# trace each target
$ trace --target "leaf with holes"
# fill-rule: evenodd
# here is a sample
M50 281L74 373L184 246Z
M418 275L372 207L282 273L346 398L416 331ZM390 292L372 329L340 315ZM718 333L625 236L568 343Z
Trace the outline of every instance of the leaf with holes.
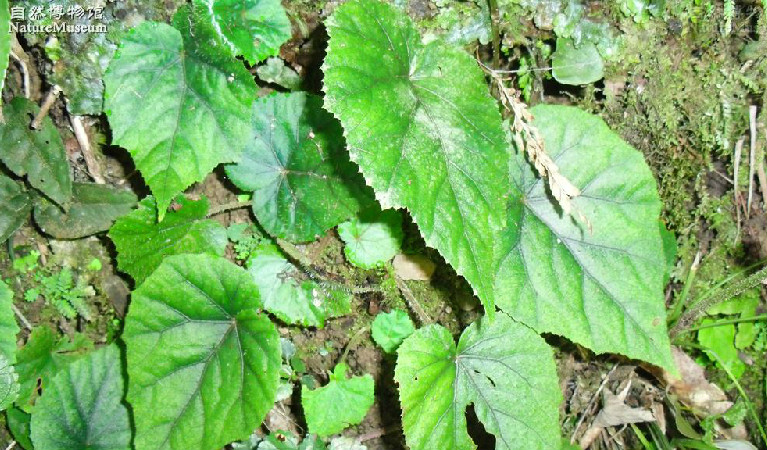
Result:
M78 450L87 449L130 450L131 428L128 410L122 401L124 391L119 348L115 344L93 352L69 365L58 373L49 383L49 387L39 401L32 414L31 421L31 437L35 448L51 450Z
M554 106L539 106L532 109L535 119L534 125L541 131L548 153L557 163L562 173L581 191L581 195L573 200L573 209L585 217L588 223L563 214L547 193L545 181L539 178L523 156L518 154L510 166L513 190L508 215L509 228L495 239L499 242L496 287L499 308L538 331L555 333L592 349L598 353L612 352L651 362L671 370L673 366L665 323L663 279L666 268L658 224L661 206L654 179L641 154L623 141L600 119L574 107Z
M16 336L20 330L15 318L15 314L13 308L13 292L5 283L1 278L0 281L0 356L4 356L10 364L16 363L17 341Z
M198 48L194 38L162 23L144 22L126 35L105 76L105 107L113 133L113 141L129 150L137 167L156 198L160 221L164 216L167 208L173 198L194 182L202 180L219 163L234 162L239 156L248 137L248 126L255 88L251 76L244 67L225 55ZM182 8L175 21L181 28L189 21L187 8Z
M127 347L128 387L127 398L134 411L136 448L146 450L215 450L235 440L246 438L258 427L275 400L281 362L279 335L267 316L259 312L262 306L258 289L247 272L222 257L201 254L169 256L133 293L123 337Z
M547 450L559 448L559 406L561 395L552 351L534 331L513 321L503 314L497 314L493 322L486 317L468 327L461 336L457 348L450 331L439 325L431 325L418 330L403 342L398 351L395 379L399 385L403 428L410 450L442 449L471 450L476 448L467 431L466 408L472 404L476 415L487 431L495 436L497 450L523 449L528 450Z
M322 436L327 436L338 433L350 426L359 424L364 418L374 401L374 380L370 374L347 379L346 372L348 368L346 364L340 362L330 375L330 381L326 386L311 390L304 386L301 395L301 403L305 414L309 432Z
M3 150L0 154L0 161L15 174L26 179L30 185L44 194L59 205L67 203L72 195L72 183L69 172L70 170L64 145L57 129L50 118L46 116L43 120L41 129L35 131L29 127L39 109L34 103L22 97L17 97L3 107L6 123L0 123L0 140L4 143Z
M257 249L248 262L248 270L262 294L264 308L284 322L290 324L299 324L304 326L323 327L326 319L351 313L351 296L347 292L322 285L310 279L288 260L283 255L277 247L269 245Z
M77 239L108 230L116 219L131 212L137 202L137 198L132 191L103 184L85 183L75 183L73 187L73 198L66 213L57 206L44 200L40 200L34 207L34 215L35 221L42 231L58 239Z
M357 217L338 226L338 235L345 244L344 252L349 262L361 268L370 269L381 265L392 259L399 250L403 240L402 221L402 216L399 211L391 210L382 211L377 208L369 208Z
M326 108L339 118L344 128L351 158L356 162L384 208L407 207L427 244L437 249L451 266L469 281L491 315L494 310L492 280L484 274L492 270L493 244L489 237L504 227L508 174L504 169L508 161L507 144L496 102L490 96L482 72L472 57L461 49L450 47L438 42L423 44L415 26L404 12L376 0L352 0L338 7L327 23L330 40L324 67L325 78Z
M177 207L170 211L162 222L157 222L157 211L155 199L150 196L140 201L138 209L118 219L109 231L109 236L115 244L119 269L131 275L138 284L142 283L160 264L165 257L176 254L191 254L204 253L223 256L227 245L226 229L217 222L205 219L208 209L208 200L204 197L198 201L189 200L182 196L176 198Z
M252 135L241 162L226 168L227 174L240 189L253 192L253 210L263 228L272 235L296 242L310 241L356 213L368 197L363 193L364 185L355 165L348 160L339 123L321 107L321 99L304 93L276 94L255 101L252 125Z

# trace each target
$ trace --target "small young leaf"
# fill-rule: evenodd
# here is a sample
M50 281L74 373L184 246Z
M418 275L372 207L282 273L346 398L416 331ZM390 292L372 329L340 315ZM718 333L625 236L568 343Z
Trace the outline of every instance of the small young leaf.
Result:
M479 420L488 432L496 437L496 450L548 450L558 448L560 443L559 422L559 406L561 395L552 351L534 331L513 321L503 314L497 314L493 322L486 317L468 327L461 336L457 348L449 331L440 325L431 325L418 330L399 346L395 378L400 387L400 399L403 413L402 422L407 444L411 450L441 449L472 450L476 448L467 431L466 408L472 403Z
M339 237L345 242L344 252L349 262L361 268L368 269L376 267L392 259L400 248L403 239L402 224L402 216L400 212L393 210L381 210L369 208L357 218L339 225L338 230Z
M26 222L32 208L32 201L29 195L25 191L20 183L6 176L0 172L0 242L5 242L10 236L14 232Z
M194 0L194 5L196 20L195 32L200 31L204 35L210 35L227 47L233 57L241 55L250 63L255 64L270 56L278 55L280 46L291 37L291 25L286 13L279 0Z
M127 407L122 403L124 391L119 349L114 344L95 351L62 369L51 381L49 387L39 401L32 414L31 421L31 437L35 448L50 450L72 450L93 449L130 450L131 429Z
M40 111L34 103L22 97L17 97L3 107L6 124L0 123L0 140L3 144L3 150L0 154L0 161L15 174L26 179L30 185L44 194L59 205L67 203L72 195L72 184L69 165L63 142L57 129L49 117L44 117L40 131L29 128L33 117Z
M362 202L368 200L362 190L364 185L354 165L347 159L340 124L323 109L319 98L305 93L275 94L255 101L252 123L253 134L240 163L226 167L227 174L240 189L253 192L253 210L263 228L271 235L295 242L310 241L357 212Z
M105 107L113 133L114 142L127 149L158 202L158 218L162 220L172 199L195 181L200 181L219 163L236 161L248 136L248 123L255 91L251 76L244 67L225 55L215 56L200 53L195 46L194 39L165 24L145 21L126 35L105 76ZM176 22L184 25L186 8L182 8Z
M260 313L261 304L258 288L244 270L221 257L204 254L169 256L133 293L123 336L127 346L127 360L129 383L127 400L133 407L136 433L134 445L137 449L156 450L216 450L235 440L246 438L261 423L274 401L278 385L281 360L279 334L266 315Z
M577 85L588 84L603 79L604 63L595 45L589 42L581 43L579 47L575 46L572 39L568 39L558 38L556 44L556 50L552 57L552 72L555 79L562 84Z
M10 32L10 17L8 0L0 0L0 93L3 90L6 73L9 62L11 35Z
M588 347L598 353L612 352L647 361L671 369L673 365L666 327L663 287L663 276L666 269L658 225L661 206L654 178L641 153L629 146L599 118L573 107L555 106L537 106L531 110L549 153L562 172L582 193L573 200L573 209L586 217L587 224L563 213L550 198L544 181L537 176L523 155L517 154L510 167L513 180L508 222L511 226L498 237L496 291L499 309L540 332L552 332Z
M493 241L487 238L504 227L508 174L504 169L508 160L507 143L496 101L490 95L482 72L472 57L461 49L446 46L436 41L424 45L415 26L405 13L390 5L374 0L352 0L338 7L327 23L330 40L325 65L325 107L337 116L344 127L351 159L356 162L384 208L407 207L427 244L437 249L451 266L470 282L492 316L494 309L492 282L485 274L492 271Z
M10 364L16 363L17 341L16 336L20 330L16 322L15 315L13 309L13 293L9 287L0 278L0 356L4 356Z
M4 411L12 405L17 398L19 393L20 387L18 380L18 376L12 364L4 355L0 354L0 411Z
M405 339L415 331L415 327L412 321L406 312L396 309L388 313L382 313L377 315L372 325L372 337L377 344L382 347L385 352L390 353L394 352Z
M109 231L109 236L115 244L119 269L131 275L138 284L142 283L160 264L165 257L176 254L190 254L205 253L223 256L227 245L226 229L217 222L205 219L208 209L208 202L205 197L198 201L189 200L182 196L175 198L179 209L170 211L162 222L157 222L157 211L155 199L150 196L140 201L138 209L118 219Z
M137 203L137 198L133 192L108 185L89 183L75 183L73 187L73 197L67 212L62 211L59 207L44 200L37 203L34 208L34 215L35 221L43 232L59 239L77 239L108 230L116 219L129 213Z
M248 270L262 294L264 308L288 324L297 324L314 327L323 327L326 319L347 314L351 311L350 306L351 298L348 293L330 288L326 288L311 280L306 278L294 265L285 258L277 247L269 245L261 247L254 252L248 263Z
M348 367L342 362L335 367L334 371L330 376L330 381L326 386L312 390L306 388L302 389L301 401L309 431L323 437L338 433L351 425L360 424L374 402L374 380L370 374L358 377L347 379L346 374Z
M58 338L54 332L46 326L41 326L33 329L28 341L25 346L18 351L16 368L18 373L21 386L19 398L15 404L28 413L37 396L37 388L45 390L47 385L56 373L86 352L92 349L93 345L87 338L79 334L75 334L71 341L66 337Z

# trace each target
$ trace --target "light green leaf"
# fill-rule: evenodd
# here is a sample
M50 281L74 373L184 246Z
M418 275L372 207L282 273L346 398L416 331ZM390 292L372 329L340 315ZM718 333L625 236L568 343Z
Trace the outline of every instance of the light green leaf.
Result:
M16 336L20 330L16 321L13 309L13 293L10 288L6 285L4 281L0 280L0 356L4 356L11 365L16 362L17 341Z
M388 313L381 313L377 315L372 325L372 336L375 342L384 349L385 352L391 353L395 351L403 341L415 331L415 327L412 321L406 312L396 309Z
M11 362L7 359L5 355L0 354L0 411L4 411L12 405L17 398L19 393L20 387L18 380L18 376Z
M0 93L3 90L6 73L9 64L10 46L11 39L10 28L10 16L8 0L0 0Z
M73 197L67 212L63 212L59 207L44 200L39 201L34 208L34 219L42 231L58 239L77 239L108 230L116 219L131 212L137 201L135 194L129 190L117 188L110 185L89 183L75 183L73 187Z
M311 390L304 387L302 391L301 400L309 431L320 436L327 436L338 433L350 426L361 423L374 401L374 380L370 374L347 379L346 374L348 367L343 362L335 367L334 371L330 376L330 381L326 386Z
M199 254L169 256L133 293L123 336L127 346L127 362L129 383L127 399L133 408L136 432L134 444L138 450L216 450L235 440L246 438L261 423L274 401L278 385L281 360L278 332L265 314L260 314L261 302L258 289L245 271L222 257Z
M20 227L28 220L32 205L32 201L30 197L24 189L21 183L14 180L6 176L0 172L0 242L4 242Z
M35 104L22 97L17 97L4 106L5 124L0 123L0 140L4 143L3 150L0 154L0 161L14 173L21 177L25 177L31 186L40 191L52 200L60 205L67 203L72 195L72 183L69 172L70 170L63 142L56 127L48 116L44 117L41 130L30 129L31 122L39 110Z
M55 374L86 352L92 349L93 345L87 338L80 334L75 334L71 340L65 337L58 337L48 326L41 326L33 329L28 341L25 346L18 351L16 367L18 373L21 386L20 394L16 404L26 412L30 411L37 396L38 380L44 390Z
M255 64L270 56L278 55L281 45L291 37L291 25L286 13L279 0L194 0L197 28L207 34L214 36L219 41L230 51L232 56L242 55L249 63Z
M571 39L557 38L556 50L552 56L552 72L555 79L562 84L576 85L587 84L600 80L604 75L604 64L597 48L593 43L585 42L576 47Z
M402 222L402 216L400 212L393 210L380 210L376 208L369 208L356 218L338 225L338 235L345 244L344 252L348 260L356 266L367 269L376 267L392 259L400 248L403 239Z
M49 387L39 401L31 416L31 437L35 448L50 450L81 450L85 449L122 450L130 450L131 432L130 422L127 408L122 402L124 391L119 349L114 344L98 350L72 363L58 373L51 381Z
M573 208L588 220L588 225L563 213L549 196L545 182L538 177L523 155L517 154L511 165L512 183L511 205L508 211L509 228L498 237L496 289L499 308L541 333L548 332L560 335L600 353L612 352L647 361L674 370L665 323L663 280L666 265L657 222L661 207L654 179L641 154L623 141L600 119L574 107L554 106L538 106L531 110L545 143L547 152L556 162L564 175L583 193L573 200Z
M700 329L698 332L698 340L701 346L705 347L707 353L711 350L718 358L712 357L713 360L717 360L728 367L735 378L739 378L746 370L747 367L744 362L740 359L738 350L735 346L736 332L735 324L727 324L725 325L717 326ZM716 320L708 319L704 319L701 323L702 326L710 325L716 323Z
M348 160L339 123L322 108L321 98L303 93L275 94L255 101L252 123L252 136L240 163L226 167L227 174L240 189L253 192L253 210L260 223L269 234L295 242L310 241L357 212L362 202L368 200L362 190L364 185L354 165Z
M486 317L468 327L461 336L457 348L449 331L442 326L432 325L419 329L399 346L395 378L400 387L400 399L403 413L402 421L407 443L411 450L441 449L468 450L476 448L467 431L466 410L471 403L483 427L496 438L496 450L524 449L529 450L548 450L560 447L559 406L561 395L552 351L534 331L510 319L505 314L498 314L492 322Z
M273 57L266 60L265 64L259 66L256 70L257 75L262 81L280 86L289 90L299 90L301 83L301 79L299 75L281 59L276 57Z
M310 279L284 257L279 249L272 245L265 245L256 250L248 262L248 270L262 294L264 308L286 323L315 327L323 327L326 319L351 313L351 295L343 291L323 286Z
M482 72L472 57L463 50L434 42L424 45L414 25L404 12L375 0L352 0L340 6L327 22L330 41L324 65L326 108L337 116L344 127L351 158L356 162L384 208L407 207L427 244L437 249L451 266L469 281L491 315L494 311L492 283L485 273L492 271L493 242L488 237L504 227L508 174L503 169L508 159L506 139L497 105L490 95Z
M176 254L188 254L205 253L223 256L227 245L226 229L217 222L205 219L208 209L208 200L204 197L198 201L189 200L182 196L176 198L177 209L169 211L163 222L157 222L157 210L154 198L150 196L140 201L138 209L118 219L109 231L109 236L116 245L118 269L131 275L138 284L142 283L160 264L165 257Z
M105 107L113 133L113 141L129 150L136 165L156 198L160 221L164 216L167 208L173 198L194 182L202 180L219 163L236 161L248 137L248 123L255 90L251 75L238 63L225 55L213 56L198 50L192 38L165 24L146 21L126 35L105 76ZM184 7L175 20L183 25L186 21Z

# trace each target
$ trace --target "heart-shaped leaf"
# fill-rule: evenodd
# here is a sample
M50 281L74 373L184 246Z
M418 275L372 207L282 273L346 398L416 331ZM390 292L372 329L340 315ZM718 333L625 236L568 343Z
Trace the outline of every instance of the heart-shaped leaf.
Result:
M479 420L488 432L496 436L496 450L524 449L529 450L547 450L559 448L559 406L561 395L552 351L534 331L513 321L503 314L497 314L493 322L486 317L468 327L461 336L457 348L449 331L440 325L432 325L419 329L399 346L395 378L400 387L400 398L403 414L402 421L408 447L412 450L442 449L471 450L476 448L467 431L466 409L471 403Z
M666 328L663 283L666 265L659 232L658 219L661 207L654 178L640 153L621 140L601 119L573 107L539 106L531 109L547 150L565 176L581 191L581 195L573 200L573 207L589 221L584 223L562 213L547 193L545 182L537 176L522 154L518 154L510 166L513 190L508 215L509 228L496 239L499 243L496 288L499 308L538 331L558 334L601 353L608 352L619 353L669 368L673 366Z
M380 210L376 208L369 208L357 217L338 226L338 235L345 244L344 252L348 260L356 266L367 269L374 268L392 259L399 250L403 240L402 221L402 216L400 212L393 210Z
M130 450L131 430L128 410L122 402L124 391L119 349L114 344L91 353L61 370L49 383L45 392L34 409L31 419L31 437L35 448L51 450L76 450L91 449Z
M248 137L250 112L255 88L250 75L242 65L224 55L211 55L198 48L194 39L165 24L145 21L126 35L105 76L105 107L113 133L113 141L129 150L137 167L155 196L160 221L174 197L194 182L200 181L219 163L236 161ZM175 22L183 26L191 20L186 7L178 14Z
M312 390L302 388L301 401L309 431L320 436L327 436L338 433L350 426L361 422L374 402L374 380L370 374L347 379L346 372L348 368L343 362L335 367L334 371L330 376L330 381L326 386Z
M558 38L556 44L556 50L552 56L552 73L555 79L562 84L579 85L592 83L601 79L604 75L604 63L597 49L596 45L590 42L583 42L577 48L572 39Z
M134 412L136 433L134 444L138 450L216 450L235 440L246 438L259 425L274 402L278 384L281 361L279 335L267 316L260 313L261 303L258 289L247 272L222 257L201 254L169 256L133 293L123 337L126 343L129 381L128 398Z
M133 192L108 185L89 183L75 183L73 187L73 198L66 213L57 206L44 200L39 201L34 208L34 215L35 221L42 231L58 239L77 239L108 230L116 219L129 213L137 203L137 198Z
M261 225L271 235L297 242L310 241L357 212L367 197L362 190L364 185L353 163L348 160L339 123L321 107L321 100L317 97L302 93L272 95L255 101L252 123L252 137L239 164L227 166L226 173L239 188L253 192L253 210Z
M10 364L16 363L16 357L17 341L16 336L20 330L16 321L13 309L13 293L10 288L6 285L4 281L0 280L0 355L4 356Z
M352 160L358 164L383 207L406 207L411 213L427 244L437 249L451 266L468 280L483 301L489 315L494 312L492 282L482 274L492 269L493 243L488 238L504 226L508 175L504 169L508 160L506 139L497 105L489 94L482 72L472 57L461 49L446 46L438 42L423 44L415 26L405 13L377 0L352 0L338 7L327 23L330 40L324 67L326 100L324 105L342 122Z
M72 195L72 183L69 172L69 166L63 142L50 117L44 117L40 131L30 128L31 121L40 109L33 103L22 97L17 97L4 106L5 124L0 123L0 139L3 143L3 150L0 154L0 161L14 173L21 177L25 177L29 184L60 205L67 203Z
M138 209L118 219L109 231L109 236L115 244L119 269L131 275L138 285L145 280L160 264L165 257L176 254L188 254L205 253L223 256L227 245L226 229L217 222L205 219L208 209L208 202L206 198L196 201L189 200L182 196L176 198L177 209L170 211L162 222L157 222L157 210L154 198L150 196L140 201Z

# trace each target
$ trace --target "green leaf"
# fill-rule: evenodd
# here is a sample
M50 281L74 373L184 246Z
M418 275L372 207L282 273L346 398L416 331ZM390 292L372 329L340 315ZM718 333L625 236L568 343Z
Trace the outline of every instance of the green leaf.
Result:
M508 218L509 228L496 238L498 265L495 285L499 308L541 333L548 332L560 335L600 353L612 352L647 361L674 370L665 323L663 277L666 267L657 221L661 207L654 179L641 154L627 144L600 119L574 107L554 106L538 106L531 110L545 143L547 152L557 163L563 175L581 190L581 195L573 200L573 208L588 220L588 224L563 214L549 196L545 182L538 177L523 155L517 154L511 165L512 191Z
M299 90L301 83L301 79L299 75L281 59L276 57L273 57L266 60L265 64L259 66L256 70L257 76L263 81L267 83L275 84L289 90Z
M677 247L676 236L673 231L668 230L663 222L659 221L659 229L666 267L665 268L663 282L665 286L670 280L672 271L673 271L676 262L677 252Z
M37 395L38 381L44 390L55 374L70 363L78 358L84 353L92 349L93 345L85 336L76 333L70 341L67 337L59 338L48 326L41 326L33 329L28 341L24 347L20 349L17 355L17 362L16 366L21 386L20 395L16 405L29 413Z
M496 437L496 450L522 449L529 450L548 450L560 447L559 406L561 395L552 351L534 331L513 321L503 314L498 314L492 322L486 317L468 327L461 336L457 348L449 331L440 325L431 325L418 330L399 346L395 378L400 387L400 399L403 413L402 421L408 447L412 450L439 449L469 450L476 448L467 431L466 410L471 403L479 420L487 431Z
M196 25L197 30L204 26L204 33L212 35L226 46L234 57L241 55L251 64L255 64L270 56L278 55L281 45L291 37L291 25L286 13L279 0L194 0L196 21L205 23Z
M376 208L367 210L351 221L345 222L338 226L338 235L345 244L344 252L349 262L361 268L368 269L377 267L392 259L400 248L403 239L402 222L402 216L400 212L393 210L380 210Z
M222 257L201 254L169 256L133 293L123 338L127 346L127 361L129 383L127 399L133 408L136 432L134 446L143 450L216 450L233 441L247 437L259 425L274 402L277 389L281 362L279 336L274 326L265 315L260 313L261 304L258 288L245 271Z
M10 30L10 16L8 0L0 0L0 93L3 90L6 73L9 63L11 37Z
M323 327L326 319L351 313L351 296L343 291L323 286L310 279L284 257L279 249L272 245L265 245L256 250L248 262L248 271L262 294L264 308L281 320L289 324L297 324L314 327Z
M31 415L15 407L10 407L6 412L6 420L8 428L19 446L20 447L26 450L33 450L30 435L30 425Z
M323 437L338 433L350 426L361 423L374 401L374 380L370 374L347 379L346 374L348 367L343 362L335 367L334 371L330 376L330 381L326 386L312 390L302 388L301 401L309 431Z
M199 52L191 37L183 37L179 31L163 23L144 22L126 35L105 76L105 107L113 133L113 142L128 149L157 201L160 221L164 216L167 208L173 198L194 182L202 180L219 163L236 161L248 137L248 123L255 90L251 75L237 62L223 56L216 57ZM184 23L185 8L180 11L177 22Z
M388 313L382 313L377 315L372 325L372 336L375 342L384 349L385 352L390 353L394 352L405 339L415 331L415 327L412 321L406 312L396 309Z
M63 212L58 206L42 200L36 204L34 210L34 219L42 231L58 239L77 239L108 230L116 219L129 213L137 203L137 198L133 192L107 185L88 183L75 183L73 187L73 197L67 212Z
M28 220L32 206L32 200L20 183L6 176L0 171L0 242L4 242L20 227Z
M356 162L384 208L407 207L428 245L436 248L453 268L470 282L490 315L494 312L492 281L485 275L492 270L493 242L487 238L504 226L508 174L503 169L508 159L506 139L497 105L490 95L482 72L472 57L461 49L446 46L436 41L424 45L414 25L404 12L375 0L352 0L340 6L327 22L330 41L324 65L326 108L337 116L344 127L351 158Z
M10 288L6 285L4 281L0 280L0 356L5 357L10 364L16 363L17 341L16 336L20 330L17 324L13 308L13 293Z
M98 350L72 363L58 373L51 381L50 386L39 400L31 418L31 437L35 448L50 450L74 450L91 449L130 450L131 432L130 422L127 408L122 402L124 390L119 349L114 344Z
M555 79L562 84L576 85L587 84L600 80L604 75L604 64L597 48L593 43L581 43L577 48L572 39L557 38L556 50L552 56L552 72Z
M17 398L19 393L20 387L18 380L18 376L11 362L7 359L5 355L0 354L0 411L4 411L12 405Z
M29 128L33 117L40 111L34 103L22 97L16 97L3 108L6 124L0 124L0 139L4 144L4 149L0 154L0 161L14 173L21 177L25 177L31 186L40 191L52 200L60 205L67 203L72 195L72 183L69 172L70 170L63 142L56 127L48 116L44 117L40 131Z
M713 352L718 358L711 357L714 361L718 360L730 370L735 378L739 378L745 372L747 367L744 362L740 359L738 350L735 346L736 332L735 324L727 324L725 325L717 326L700 329L698 332L698 340L701 346L705 347L706 353ZM710 325L716 323L716 320L709 319L705 319L700 322L702 326Z
M189 200L182 196L175 198L178 209L169 211L165 219L158 223L156 201L150 196L140 201L138 209L118 219L109 231L109 236L116 245L118 269L131 275L138 284L142 283L160 264L164 258L171 255L205 253L223 256L227 245L226 229L217 222L205 219L208 209L208 200L204 197L198 201Z
M320 98L303 93L277 94L256 100L253 107L252 135L241 162L226 168L227 174L240 189L253 192L253 210L260 223L269 234L295 242L310 241L357 212L362 202L367 200L362 190L363 184L355 166L347 159L340 124L323 109Z

